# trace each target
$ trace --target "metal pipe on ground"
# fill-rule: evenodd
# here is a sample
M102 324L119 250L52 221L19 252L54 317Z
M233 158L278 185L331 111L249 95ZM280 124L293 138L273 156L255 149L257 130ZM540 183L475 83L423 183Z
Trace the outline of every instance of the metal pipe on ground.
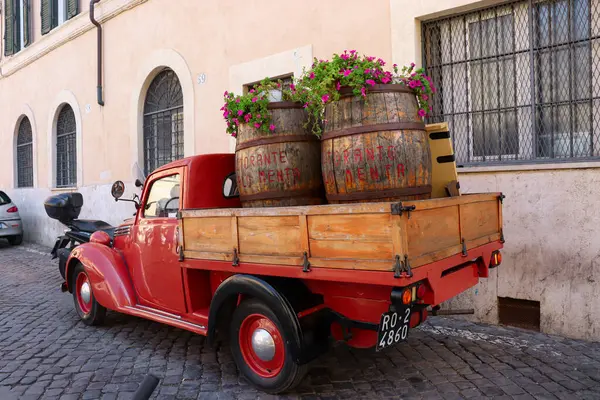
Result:
M159 382L158 378L154 376L149 374L144 379L140 385L138 389L134 394L132 398L134 400L148 400L153 393Z

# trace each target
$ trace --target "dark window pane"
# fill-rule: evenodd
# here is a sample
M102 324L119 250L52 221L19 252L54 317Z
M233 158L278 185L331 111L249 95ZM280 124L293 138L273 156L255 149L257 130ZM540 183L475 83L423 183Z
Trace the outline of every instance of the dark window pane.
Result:
M184 117L182 89L176 74L171 69L165 69L154 78L147 92L144 109L143 139L144 143L144 163L145 173L149 174L155 169L176 160L183 158L184 154Z
M17 187L33 187L33 145L32 130L30 122L27 117L23 117L19 125L17 140Z
M77 178L76 173L77 169L76 138L76 124L74 112L69 105L64 105L59 114L57 122L56 153L56 173L57 187L72 187L77 185Z

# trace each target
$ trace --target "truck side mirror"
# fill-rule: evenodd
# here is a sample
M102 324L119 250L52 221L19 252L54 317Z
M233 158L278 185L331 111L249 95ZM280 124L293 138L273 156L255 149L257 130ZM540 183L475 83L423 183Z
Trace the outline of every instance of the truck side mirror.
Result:
M116 201L122 197L124 193L125 187L124 183L121 181L116 181L112 186L111 190L111 194L115 200Z
M223 186L223 196L228 199L238 197L239 195L238 186L237 188L236 174L234 173L230 173L225 179Z

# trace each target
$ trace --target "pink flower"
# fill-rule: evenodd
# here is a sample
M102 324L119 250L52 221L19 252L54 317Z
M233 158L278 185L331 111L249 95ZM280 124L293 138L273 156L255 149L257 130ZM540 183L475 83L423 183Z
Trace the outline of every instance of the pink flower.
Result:
M226 105L223 106L219 109L222 111L224 111L226 107Z
M384 66L386 64L385 61L380 58L377 60L377 63L381 65L382 66Z
M275 131L275 125L271 124L269 127L270 132L271 131Z
M239 124L239 120L236 118L233 119L233 120L236 125Z
M385 76L385 77L381 79L381 82L385 84L389 83L392 80L389 77Z
M311 72L309 76L309 79L314 79L315 77L315 76L314 72Z
M261 124L257 122L254 124L255 129L256 128L260 128Z
M363 86L361 89L361 95L364 97L366 97L366 88Z
M304 104L303 107L303 108L307 109L305 108L308 108L309 104L308 102Z
M244 112L243 110L238 110L237 114L238 116L242 116Z
M227 109L225 112L224 110L223 116L224 118L228 118L229 114L229 112Z
M281 86L281 84L279 83L277 83L277 88L280 88Z
M341 87L341 85L339 81L337 82L336 83L336 90L337 90L339 91Z
M251 89L249 93L255 93L255 89Z
M415 89L418 86L420 86L416 83L419 81L410 81L409 84L408 84L411 89Z
M345 77L350 75L352 72L351 70L347 69L343 71L343 74Z
M413 61L410 65L411 68L414 68L415 67L415 63Z
M356 50L350 50L350 54L352 54L356 53Z
M240 98L237 98L236 101L236 103L240 103Z
M398 65L394 63L393 66L393 68L397 68L398 66Z
M343 60L347 60L349 59L349 55L345 53L340 56Z
M261 115L259 114L257 114L256 118L260 119L261 117Z
M326 94L322 96L322 102L325 103L329 100L329 96L330 95Z
M296 89L296 88L294 84L290 84L290 89L293 93Z
M426 113L424 109L419 109L418 111L418 115L421 117L425 117L426 115Z
M436 88L432 85L430 86L432 93L436 93Z
M249 113L245 115L244 118L245 122L248 123L250 121L251 117L251 113Z
M224 97L227 97L229 93L227 92L229 91L225 91L224 93Z
M251 101L254 103L258 100L257 97L253 97Z
M366 69L365 70L365 74L370 74L371 72L372 71L368 68Z
M367 79L365 82L370 85L373 86L377 83L375 81L371 79Z
M370 63L371 62L376 59L375 58L375 57L374 57L371 56L367 57L367 59Z
M427 101L429 98L426 94L422 94L422 95L421 97L423 101Z

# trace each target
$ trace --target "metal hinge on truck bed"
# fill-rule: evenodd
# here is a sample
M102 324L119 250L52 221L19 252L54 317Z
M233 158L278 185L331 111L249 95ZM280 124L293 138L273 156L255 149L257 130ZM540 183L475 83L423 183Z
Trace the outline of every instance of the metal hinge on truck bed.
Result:
M407 277L409 278L413 276L412 270L407 255L404 256L404 261L400 261L400 255L396 255L395 259L394 270L394 278L398 278Z
M397 215L402 216L404 212L408 212L408 218L410 218L410 212L415 210L417 206L411 205L413 206L405 206L400 202L391 205L391 214L393 215Z

